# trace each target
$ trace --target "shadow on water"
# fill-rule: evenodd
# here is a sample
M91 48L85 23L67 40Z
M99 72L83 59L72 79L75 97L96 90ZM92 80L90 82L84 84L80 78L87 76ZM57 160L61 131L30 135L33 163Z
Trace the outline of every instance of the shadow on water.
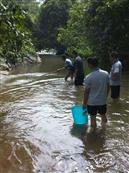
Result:
M93 172L104 172L109 171L107 170L115 165L115 161L112 158L112 157L108 151L108 150L106 147L106 128L100 128L95 131L96 132L91 132L88 130L88 126L76 125L77 126L73 126L70 132L71 132L71 135L77 138L81 139L84 145L84 149L83 154L87 161L88 161L86 166L85 171L90 173ZM90 165L89 163L90 161ZM93 165L95 166L92 166Z
M83 153L87 153L87 151L91 151L91 149L94 153L98 153L103 150L105 143L105 138L106 128L102 128L95 130L97 131L91 132L89 130L89 126L87 125L73 125L70 131L71 135L78 138L82 140L85 146L85 152Z
M91 151L95 153L98 153L102 151L104 147L105 141L105 129L100 129L94 132L88 133L86 133L83 141L86 147L85 150L86 148L86 154L87 152L87 151Z
M82 140L83 140L84 137L86 133L88 126L84 125L74 125L74 123L70 131L71 135L76 137Z

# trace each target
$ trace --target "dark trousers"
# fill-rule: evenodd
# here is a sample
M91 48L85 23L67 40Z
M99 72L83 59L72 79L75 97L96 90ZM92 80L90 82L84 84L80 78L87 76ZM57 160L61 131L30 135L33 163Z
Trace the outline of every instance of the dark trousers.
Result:
M116 86L111 86L111 98L116 99L120 97L120 85Z

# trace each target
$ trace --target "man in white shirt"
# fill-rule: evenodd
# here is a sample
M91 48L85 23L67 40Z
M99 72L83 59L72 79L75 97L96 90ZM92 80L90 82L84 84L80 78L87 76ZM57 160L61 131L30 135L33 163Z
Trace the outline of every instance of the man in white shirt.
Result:
M110 73L110 82L111 92L111 96L114 100L115 99L119 98L120 94L120 87L121 79L122 69L122 65L118 58L117 53L114 52L110 54L111 58L110 56L112 64L112 65Z
M62 56L65 62L65 63L64 67L58 69L55 71L59 71L58 72L63 70L66 69L65 81L68 81L66 80L70 77L73 82L74 70L74 66L70 58L69 59L69 55L66 53Z
M65 81L67 81L67 80L70 76L72 81L73 81L74 71L74 66L70 58L66 58L65 61L65 69L67 69L67 73L65 77ZM67 53L66 56L68 55Z
M85 85L85 89L83 102L83 106L84 108L86 107L91 118L91 126L93 130L95 130L97 125L96 124L96 116L98 112L101 115L102 123L103 124L107 122L106 111L107 111L107 107L106 103L109 90L109 75L107 71L102 70L99 68L98 67L98 60L96 57L92 57L87 59L88 64L89 68L93 71L90 74L85 77L84 81Z

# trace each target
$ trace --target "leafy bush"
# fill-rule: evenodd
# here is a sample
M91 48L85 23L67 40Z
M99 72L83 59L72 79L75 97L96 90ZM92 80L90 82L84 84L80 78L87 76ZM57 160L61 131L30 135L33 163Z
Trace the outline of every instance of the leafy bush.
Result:
M101 58L101 62L105 64L109 63L109 53L113 50L118 51L118 53L123 54L128 52L129 34L129 9L128 0L94 0L90 1L84 0L80 0L82 1L77 1L75 2L70 10L68 21L66 27L62 27L59 29L58 40L58 41L66 46L69 52L69 48L71 50L70 51L74 49L83 54L87 56L94 54Z
M15 1L11 0L9 2L7 1L0 2L0 25L1 23L0 32L0 57L2 57L12 64L14 64L17 62L18 58L22 58L27 52L35 51L34 50L31 39L31 33L29 29L27 27L27 23L29 18L27 14Z

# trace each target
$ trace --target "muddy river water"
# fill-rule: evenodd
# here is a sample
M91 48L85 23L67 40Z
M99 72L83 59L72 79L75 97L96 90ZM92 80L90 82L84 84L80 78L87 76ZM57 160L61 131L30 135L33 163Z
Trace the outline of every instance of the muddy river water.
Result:
M57 73L55 70L63 65L62 60L50 58L48 60L44 60L41 64L19 67L9 75L1 78L0 91L0 173L75 173L73 172L82 173L129 173L129 73L123 74L122 80L121 97L119 101L113 102L109 96L108 103L108 123L105 129L101 128L100 119L99 115L97 118L98 127L96 133L92 134L87 132L87 129L79 126L75 127L72 126L73 122L71 111L71 107L76 101L81 103L83 95L83 87L77 88L69 82L65 82L63 72Z

